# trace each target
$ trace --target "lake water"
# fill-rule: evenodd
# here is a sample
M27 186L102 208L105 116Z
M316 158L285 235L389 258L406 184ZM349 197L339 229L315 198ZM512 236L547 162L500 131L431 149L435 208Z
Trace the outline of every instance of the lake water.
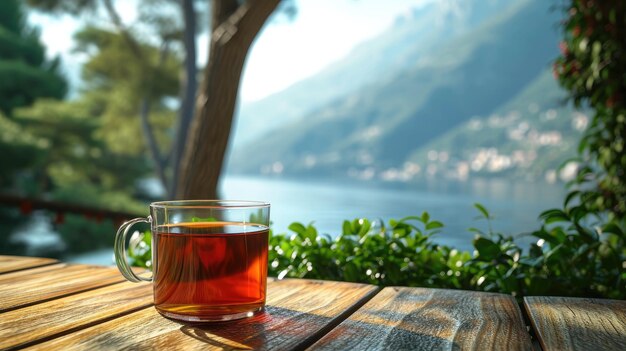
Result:
M319 231L334 236L341 231L343 219L366 218L388 220L429 212L431 218L443 222L445 226L440 234L435 236L434 241L464 250L472 250L471 241L474 236L467 228L474 227L487 230L487 223L483 220L477 220L478 212L472 205L477 202L483 204L495 217L492 223L493 229L511 235L518 235L539 228L537 217L543 210L560 206L566 192L562 184L530 183L513 183L501 180L479 180L463 183L435 182L412 185L382 183L378 184L321 182L251 177L229 176L221 183L222 198L267 201L271 203L271 219L274 233L284 233L291 222L297 221L307 224L312 221ZM68 261L95 264L112 264L111 249L92 253L70 257ZM520 243L527 244L532 240L528 236L519 238Z

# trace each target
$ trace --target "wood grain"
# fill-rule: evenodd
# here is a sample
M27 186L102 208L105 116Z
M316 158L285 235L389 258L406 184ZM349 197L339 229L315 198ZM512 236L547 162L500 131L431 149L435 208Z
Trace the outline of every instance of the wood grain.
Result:
M123 276L114 268L83 265L56 264L48 266L9 273L0 275L0 312L5 311L75 293L124 281Z
M32 349L90 350L95 349L115 350L124 349L210 350L237 349L286 350L301 349L311 344L377 291L377 287L360 284L303 280L284 280L280 281L271 279L268 283L268 299L265 311L249 319L223 323L199 325L186 325L177 323L161 317L154 308L149 308L33 346Z
M0 274L30 268L52 264L58 261L54 259L48 258L30 257L12 256L0 255Z
M0 322L0 349L9 349L34 343L40 340L81 328L152 305L152 284L137 284L125 282L93 290L7 312L1 315Z
M501 294L442 289L407 288L389 287L384 289L371 300L314 345L310 349L333 350L532 350L532 345L517 304L511 296Z
M545 297L525 297L524 302L525 308L530 318L532 325L541 345L544 350L626 350L626 301L620 300L609 300L582 298Z

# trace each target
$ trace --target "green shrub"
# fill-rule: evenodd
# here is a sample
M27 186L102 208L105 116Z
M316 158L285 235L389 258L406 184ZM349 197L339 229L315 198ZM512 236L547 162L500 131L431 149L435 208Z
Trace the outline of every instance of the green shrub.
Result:
M626 253L624 224L586 213L581 206L566 206L564 210L552 209L541 214L542 227L529 235L538 240L526 250L520 247L512 237L493 231L489 223L487 232L474 228L469 229L477 234L473 241L474 253L461 252L447 246L433 243L431 238L443 224L431 220L426 212L420 217L409 217L399 221L389 220L389 226L372 227L366 218L344 223L342 233L333 240L328 236L319 236L313 225L292 224L289 228L294 234L273 235L270 241L270 275L278 276L352 281L387 286L393 285L467 289L505 293L520 297L531 295L548 295L626 298ZM483 206L475 204L483 218L489 222L492 216Z
M432 238L444 224L430 219L427 212L418 217L408 217L398 221L390 220L387 226L380 222L371 222L366 219L356 219L352 221L344 221L342 231L334 240L329 234L320 235L312 224L305 226L300 223L293 223L288 227L293 234L282 234L274 235L270 238L269 259L269 274L280 278L289 277L336 280L367 283L379 285L399 285L458 288L471 288L469 268L466 264L471 258L470 253L458 251L443 245L434 244Z
M626 46L626 42L623 30L626 26L626 2L621 0L585 1L579 0L569 0L563 3L564 20L561 25L563 40L560 45L561 53L554 63L554 73L560 84L565 89L576 106L588 106L593 110L592 120L579 145L579 161L582 165L574 182L578 189L576 196L580 198L582 203L592 211L602 211L619 218L626 218Z
M151 253L152 241L152 235L150 231L146 231L142 233L136 230L131 236L128 248L129 262L131 266L148 268L152 269L152 257Z

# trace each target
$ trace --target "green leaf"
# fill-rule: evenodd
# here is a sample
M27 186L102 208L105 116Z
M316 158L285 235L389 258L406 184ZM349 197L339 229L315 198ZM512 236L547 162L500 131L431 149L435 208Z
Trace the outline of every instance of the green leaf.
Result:
M371 227L371 222L367 219L364 218L359 220L360 227L358 235L361 237L365 236L369 231Z
M311 242L315 242L316 239L318 235L318 232L316 228L311 224L310 224L306 227L305 236L306 238L310 239Z
M402 218L399 222L399 223L403 223L411 220L422 221L422 216L409 216ZM391 224L391 221L390 222Z
M565 217L557 216L552 216L548 217L544 220L545 224L548 224L562 222L569 222L569 218Z
M535 244L531 244L530 247L529 251L530 255L530 258L536 258L542 260L543 255L543 251L542 248Z
M492 260L496 258L500 253L500 248L497 244L492 241L488 239L483 237L479 237L474 240L474 246L479 253L479 257L485 260Z
M615 223L612 222L607 224L602 228L603 232L606 232L614 234L622 238L625 238L625 234L623 230Z
M547 223L552 223L561 221L570 221L568 214L563 211L559 209L551 209L540 213L539 218L543 220Z
M533 233L532 234L533 236L544 240L554 246L558 245L560 242L559 238L556 237L547 232L541 230Z
M485 219L490 219L491 217L489 213L485 207L479 203L474 203L474 207L479 210L479 211Z
M304 228L304 225L298 222L294 222L289 225L288 229L298 234L303 236L305 235L307 230L305 226Z
M429 221L425 228L427 230L431 230L440 228L444 227L443 223L442 223L438 221L431 221L430 223Z
M568 193L564 201L564 207L567 208L570 202L575 198L581 194L581 191L576 190Z
M150 248L152 244L152 235L151 231L148 230L143 233L143 240Z
M343 221L343 226L342 231L344 235L348 235L353 233L352 228L350 221L346 220Z

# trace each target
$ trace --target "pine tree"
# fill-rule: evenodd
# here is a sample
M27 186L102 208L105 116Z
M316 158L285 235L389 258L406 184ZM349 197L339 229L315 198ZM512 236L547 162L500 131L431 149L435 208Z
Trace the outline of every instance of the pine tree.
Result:
M60 99L64 97L67 91L67 84L65 79L59 72L59 59L45 60L45 48L39 40L39 31L26 25L25 13L19 0L2 0L0 4L0 112L10 116L15 107L27 106L31 104L38 98L47 97Z

